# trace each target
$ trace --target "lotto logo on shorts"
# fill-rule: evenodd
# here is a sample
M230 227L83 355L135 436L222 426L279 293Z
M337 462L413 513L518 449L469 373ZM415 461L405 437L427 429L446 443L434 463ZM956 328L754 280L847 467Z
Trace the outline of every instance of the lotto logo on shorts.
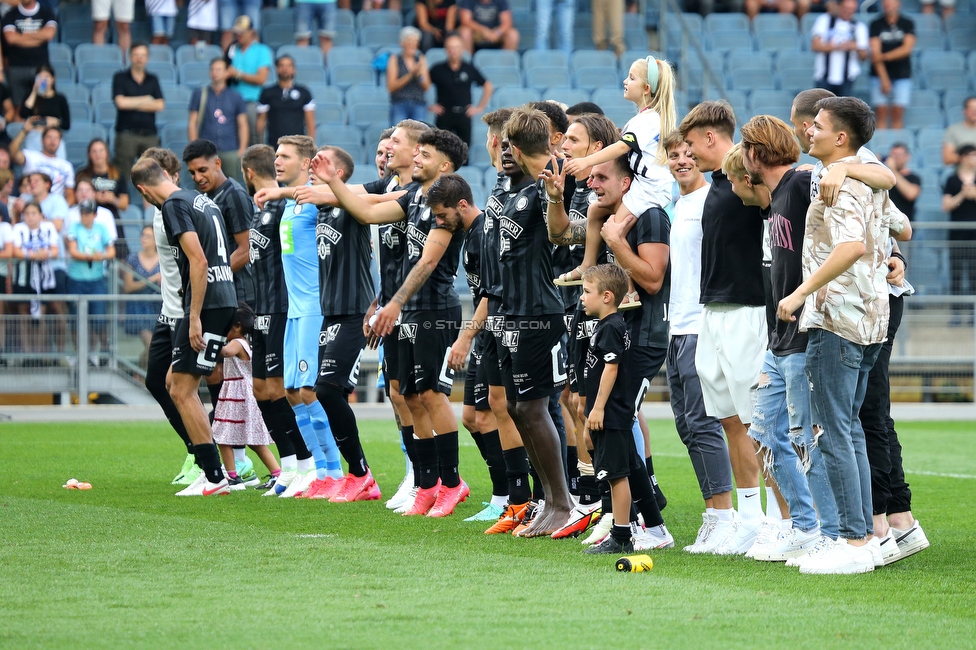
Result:
M508 348L513 352L518 350L519 336L519 331L507 331L502 333L502 341L504 346Z

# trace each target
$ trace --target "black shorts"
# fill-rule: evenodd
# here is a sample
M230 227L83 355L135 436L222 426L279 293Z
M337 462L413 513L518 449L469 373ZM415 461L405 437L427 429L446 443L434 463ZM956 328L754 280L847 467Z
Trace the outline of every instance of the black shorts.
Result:
M630 381L635 382L637 389L637 396L635 404L635 417L649 388L651 382L661 370L667 357L667 348L632 346L627 363L627 371Z
M174 346L176 325L180 320L166 317L160 314L152 331L147 358L147 375L158 373L165 383L165 376L172 362L172 351Z
M494 298L489 298L488 309L488 314L485 325L485 330L488 335L482 354L482 366L488 386L505 386L501 371L500 356L503 351L507 356L507 351L502 344L502 333L504 329L504 317L498 314L498 306L501 302Z
M586 395L585 386L582 370L585 365L585 359L590 344L590 340L599 322L599 318L587 317L581 307L576 311L570 346L570 352L569 371L572 391L582 396Z
M316 385L334 385L350 393L357 387L361 360L366 343L366 339L363 329L364 314L324 317L319 339L319 372Z
M634 471L643 470L643 466L639 460L632 430L628 429L605 429L598 431L589 431L594 446L593 465L596 480L610 480L627 477Z
M502 341L508 352L504 357L500 354L503 379L511 378L510 384L506 381L507 400L519 402L547 398L562 391L567 382L565 349L566 333L562 314L540 316L510 316L506 318Z
M382 338L383 355L382 366L382 370L384 374L384 391L389 398L391 381L399 381L398 376L400 367L398 350L399 342L399 324L395 324L390 334Z
M189 318L185 317L177 321L172 356L172 371L198 376L210 376L220 358L220 353L237 312L237 308L227 307L225 308L203 310L200 315L203 336L206 346L204 350L199 352L195 351L190 344L189 335Z
M270 377L282 378L284 374L283 364L284 352L284 336L287 313L255 316L252 338L252 374L254 379L266 379Z
M482 329L474 339L466 370L463 402L464 406L474 406L477 411L486 411L490 410L488 399L488 386L483 365L484 350L489 347L494 348L495 344L493 334Z
M455 376L447 363L450 350L457 338L461 322L461 306L442 310L420 311L406 311L402 313L398 344L400 393L406 395L433 390L450 396Z

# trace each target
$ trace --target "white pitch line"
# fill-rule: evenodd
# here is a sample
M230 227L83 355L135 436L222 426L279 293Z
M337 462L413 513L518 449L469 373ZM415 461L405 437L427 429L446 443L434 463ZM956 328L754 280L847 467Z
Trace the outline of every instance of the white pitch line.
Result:
M908 474L912 474L936 477L960 479L976 479L976 475L949 473L943 473L924 471L907 470L903 470Z

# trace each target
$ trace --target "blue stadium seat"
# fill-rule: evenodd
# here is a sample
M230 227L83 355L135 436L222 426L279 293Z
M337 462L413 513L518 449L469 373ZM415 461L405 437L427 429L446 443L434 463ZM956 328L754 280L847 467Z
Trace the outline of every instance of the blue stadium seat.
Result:
M429 49L425 54L429 68L431 68L438 63L446 61L447 57L445 50L443 48L435 47ZM465 50L464 57L465 60L470 60L470 57Z
M605 67L618 68L618 60L612 51L604 50L583 49L573 52L570 58L571 67L574 71L582 68Z
M390 26L398 28L402 27L402 13L392 10L370 10L372 11L361 12L356 15L357 28L361 31L366 28L372 26ZM399 40L398 38L387 43L395 43Z
M345 147L351 145L362 146L363 141L362 132L358 127L351 125L335 125L329 129L329 141L337 146ZM388 122L388 117L383 120Z
M109 101L107 102L101 102L95 105L94 122L100 124L106 128L112 130L115 126L117 114L117 109L114 102Z
M49 60L52 62L59 62L72 63L73 59L73 50L69 45L52 41L48 43Z
M357 84L365 84L376 85L376 77L374 69L368 64L356 63L354 64L340 64L330 67L331 80L332 84L344 89Z
M706 39L706 43L707 49L712 51L742 49L754 49L754 43L752 35L748 30L730 30L720 30L709 33Z
M483 172L478 168L466 165L458 169L456 173L466 180L471 187L482 187L482 182Z
M328 82L327 69L320 64L314 65L308 65L300 64L296 66L296 74L295 78L299 83L304 84L312 83L323 84Z
M353 31L355 28L355 14L349 9L344 9L340 8L336 10L336 30L344 30Z
M914 22L916 33L922 30L931 30L942 31L943 27L941 18L936 14L913 13L909 15L908 12L903 10L903 13Z
M370 85L356 85L349 88L345 93L345 102L348 108L357 103L373 103L389 105L389 94L385 87ZM385 120L376 120L380 122Z
M813 25L819 17L823 15L822 13L811 12L804 15L800 22L800 38L804 40L809 44Z
M944 128L946 125L946 116L940 108L936 107L916 105L913 100L912 105L906 107L904 117L904 126L908 129L917 129L927 127L935 127Z
M82 84L76 84L69 81L66 81L57 83L57 90L66 97L69 101L74 101L88 103L90 96L90 92L88 87Z
M205 62L208 64L213 58L223 57L223 52L219 46L215 45L209 45L200 49L200 56L197 56L198 51L195 45L182 45L177 48L175 58L175 62L178 68L186 63L197 62Z
M473 58L472 63L480 69L491 67L511 67L517 70L521 68L521 58L518 52L507 50L484 49L476 51ZM431 65L429 55L428 51L428 64Z
M745 69L732 70L727 76L729 89L746 91L755 90L774 90L778 89L779 83L778 77L773 73L767 70L744 68Z
M391 25L372 25L362 28L359 32L359 44L376 50L399 42L399 37L400 27ZM367 12L368 15L374 12Z
M293 8L263 7L261 11L261 24L262 28L267 25L274 24L279 24L293 26L295 18Z
M964 87L959 88L951 88L946 90L943 96L942 106L951 124L961 120L963 105L965 100L974 93Z
M530 50L522 54L522 70L527 71L535 67L541 67L550 68L557 67L569 69L569 59L563 51L557 50Z
M742 13L712 13L705 17L704 24L704 30L706 34L712 34L717 31L726 30L738 30L749 31L751 26L748 17Z
M351 28L347 29L338 30L333 37L333 45L353 46L357 46L357 40L356 31Z
M82 143L87 147L91 140L97 138L107 141L108 133L105 127L100 124L83 122L73 122L71 129L65 132L65 141L66 145L72 142Z
M324 124L328 125L341 124L345 124L346 120L345 109L342 104L330 101L316 101L315 108L315 120L317 124Z
M168 124L159 131L162 144L164 147L172 149L179 157L181 156L182 148L176 148L172 145L177 142L187 142L187 126L184 124Z
M384 120L368 125L363 132L363 141L367 146L372 147L375 153L375 148L379 143L381 133L390 127L388 118Z
M925 72L922 80L925 88L938 91L944 91L955 88L966 87L968 83L966 71L943 69L933 69Z
M649 47L646 29L643 24L630 24L625 21L625 47L629 49L646 49Z
M483 170L483 180L482 184L486 189L489 194L490 194L495 185L497 177L497 169L490 167Z
M192 89L188 87L175 84L161 84L161 89L165 100L168 104L187 106L192 96Z
M329 66L333 67L337 65L358 64L371 64L374 57L374 53L370 48L353 45L339 45L332 48L329 55Z
M94 87L90 89L90 95L91 103L93 106L103 101L113 101L112 89L112 85L111 81L107 81L98 84Z
M729 73L744 69L765 71L770 74L774 69L772 53L763 51L757 52L751 50L737 49L729 52L726 58L726 66L725 70Z
M390 109L389 102L384 103L370 102L359 102L361 103L350 102L348 105L348 120L350 124L363 128L367 127L371 123L377 122L385 119L389 120L390 114Z
M87 155L88 143L72 141L64 141L66 158L76 169L85 165L87 161Z
M881 129L875 131L874 136L866 146L882 159L887 155L890 150L893 143L898 142L908 143L911 148L914 144L914 131L907 129Z
M68 100L68 103L72 124L79 122L91 122L92 116L92 110L87 100L83 101Z
M317 84L303 84L308 88L316 102L331 102L340 104L344 104L344 99L345 95L342 90L334 86L319 83Z
M263 25L261 31L261 42L267 45L273 50L285 45L294 43L295 39L294 24L279 24L273 23L268 25Z
M553 86L571 85L572 77L568 69L560 67L534 67L526 70L526 86L540 90Z
M971 74L972 73L976 73L976 51L972 51L967 58L967 66Z
M799 31L799 23L795 16L791 14L775 13L761 13L753 19L753 28L757 36L764 32L775 31L792 31L796 37Z
M687 27L692 38L699 39L704 32L703 18L699 14L687 12L681 14L680 18L671 12L666 14L664 23L669 41L681 42L680 41L684 33L682 26L682 22Z
M78 82L91 87L105 81L111 82L114 74L122 69L121 63L113 63L97 61L89 61L80 65L77 72Z
M75 63L79 66L84 63L89 62L101 62L111 64L117 64L121 67L123 63L123 54L121 48L117 45L111 44L99 45L95 45L91 43L84 43L79 45L75 48L74 57Z
M181 124L185 127L188 123L188 118L189 112L187 104L182 104L172 103L167 105L164 110L156 114L156 120L157 128L169 124Z
M585 90L580 88L560 87L550 87L543 92L543 96L566 104L569 106L586 101L590 101L590 93Z
M932 71L939 70L953 70L964 71L966 68L966 60L964 55L960 52L952 51L948 52L938 51L925 51L920 54L919 62L923 76Z
M210 84L209 71L210 63L199 61L182 64L179 68L179 84L193 88Z
M784 57L782 53L778 54L776 60L776 69L781 80L782 89L795 94L803 90L810 88L813 84L814 60L816 55L811 52L792 52Z
M770 114L776 114L768 111L766 107L787 105L787 115L791 106L794 95L785 91L775 90L756 90L750 94L747 104L748 108L755 114L761 114L767 112Z
M935 109L941 109L941 99L938 92L917 88L913 90L911 98L911 105L915 107L921 107Z
M296 65L306 65L322 67L323 63L322 51L317 45L312 46L285 45L277 49L276 57L286 56L291 56Z
M58 34L61 42L72 47L82 44L90 44L94 29L94 25L89 16L86 20L79 20L67 22L60 21L58 25Z
M62 61L52 61L51 65L54 70L56 80L61 80L67 83L74 83L76 77L74 66L70 63Z
M780 31L768 31L756 34L755 40L760 50L766 51L789 50L802 50L802 45L797 31L778 30Z
M502 87L492 95L491 101L491 105L493 109L504 107L518 106L541 99L540 93L535 89L529 88L507 87Z
M967 29L953 29L948 34L947 40L950 50L962 52L967 54L972 51L976 42L976 33Z
M160 83L177 83L177 73L172 63L164 62L158 62L150 61L146 67L147 71L157 76Z
M575 86L580 89L586 91L592 91L598 88L621 88L621 84L615 67L601 66L593 67L581 67L577 68L574 76L575 80Z
M365 184L377 179L377 176L375 167L362 165L357 165L354 169L353 173L348 182L350 184Z
M164 62L174 64L175 62L175 56L173 48L169 45L153 44L149 44L149 59L150 63L155 62Z
M479 68L483 76L492 82L496 89L507 87L520 87L522 83L521 75L516 68L506 66L498 67L487 67Z
M913 152L915 166L924 167L930 169L940 170L943 166L942 159L942 147L943 129L935 127L925 127L918 130L916 148ZM941 186L941 180L936 178L935 185Z
M946 38L944 34L941 30L932 30L925 29L916 32L916 45L913 54L928 50L942 50L946 49Z

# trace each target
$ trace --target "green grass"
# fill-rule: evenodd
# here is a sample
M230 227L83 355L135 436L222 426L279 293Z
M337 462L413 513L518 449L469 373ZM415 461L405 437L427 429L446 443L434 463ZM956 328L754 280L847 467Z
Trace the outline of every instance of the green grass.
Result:
M10 469L0 490L0 647L210 647L245 648L638 647L670 648L789 647L973 647L976 637L976 551L972 522L973 479L910 473L917 512L933 545L928 551L874 573L853 577L801 576L794 569L737 558L693 557L679 550L653 553L654 570L645 574L616 574L612 558L583 556L578 541L527 540L482 534L484 525L462 523L490 492L487 473L472 442L462 434L461 468L474 496L448 519L401 518L377 503L338 504L262 498L254 490L218 499L177 499L169 482L184 459L176 437L165 424L114 423L93 425L1 425L0 436ZM691 542L700 522L701 501L689 461L670 422L652 422L655 467L670 503L664 515L680 546ZM972 423L900 424L908 469L935 474L976 475ZM369 422L362 425L365 447L383 491L390 494L402 476L402 458L392 423ZM70 477L92 482L91 492L67 491L60 486Z

